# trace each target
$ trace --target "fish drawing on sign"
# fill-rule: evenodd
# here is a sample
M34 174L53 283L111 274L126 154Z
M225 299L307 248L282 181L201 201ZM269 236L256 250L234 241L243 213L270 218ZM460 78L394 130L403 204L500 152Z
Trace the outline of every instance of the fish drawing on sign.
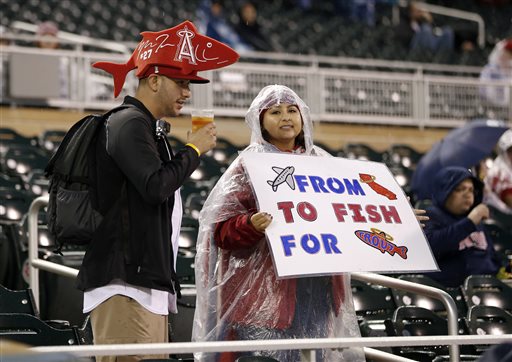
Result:
M396 200L397 198L396 194L391 191L385 187L375 182L376 177L372 175L368 174L359 173L361 183L362 182L368 184L376 193L384 196L390 200Z
M359 230L355 230L355 235L362 241L368 245L380 251L382 254L387 253L392 256L399 255L403 259L407 259L407 255L408 249L406 246L399 246L393 243L393 237L385 232L375 228L371 228L371 231Z
M276 193L278 186L286 182L291 189L295 191L295 184L293 174L295 170L293 166L289 166L283 169L275 166L271 168L278 174L274 180L268 180L267 183L272 186L272 190Z

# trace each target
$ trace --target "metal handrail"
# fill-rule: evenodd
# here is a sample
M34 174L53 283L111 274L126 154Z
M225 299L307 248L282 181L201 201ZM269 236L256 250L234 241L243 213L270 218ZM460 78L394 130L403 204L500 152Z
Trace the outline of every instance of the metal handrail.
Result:
M478 33L477 42L480 48L485 48L485 23L481 15L474 12L470 12L453 8L430 4L425 2L422 2L417 5L420 6L428 12L449 17L453 17L470 21L476 22L478 26ZM408 6L406 0L400 0L399 6L404 7ZM397 22L399 17L396 16Z
M483 344L494 344L510 342L512 335L474 335L450 336L392 337L365 337L355 338L351 337L339 338L297 339L265 340L230 341L204 342L179 342L144 344L121 344L85 346L59 346L37 347L31 348L31 351L43 354L67 352L80 357L93 356L145 354L146 355L159 354L184 354L198 352L247 351L264 350L276 350L295 349L306 350L347 348L351 347L362 348L366 351L368 347L392 347L424 345L429 346L457 344L464 345ZM392 361L403 361L403 359L392 359Z
M427 11L441 15L445 16L454 17L467 20L476 22L478 25L478 36L477 41L480 48L484 48L485 44L485 24L483 18L477 13L470 12L431 4L422 3L422 5Z
M38 213L40 208L48 204L49 196L42 196L37 198L31 203L28 216L29 238L29 249L28 251L30 263L30 285L32 289L36 305L39 307L39 276L38 268L59 274L68 277L76 277L78 273L76 269L39 259L38 254ZM373 283L414 292L441 300L447 309L448 329L449 337L456 337L458 334L457 317L457 308L454 301L449 294L442 290L428 286L372 273L351 273L352 278L365 282ZM455 362L459 361L459 346L456 340L451 340L450 345L450 355L451 361ZM439 340L439 336L435 336L430 342ZM379 338L380 341L385 340L384 336ZM363 341L369 341L370 339L366 337ZM363 346L373 346L370 343ZM381 343L374 346L383 346ZM315 339L317 342L322 340ZM405 337L408 339L414 337Z

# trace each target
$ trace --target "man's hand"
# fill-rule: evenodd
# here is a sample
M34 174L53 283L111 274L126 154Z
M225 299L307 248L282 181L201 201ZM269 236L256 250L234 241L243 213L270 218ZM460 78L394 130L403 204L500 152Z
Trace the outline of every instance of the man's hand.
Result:
M427 216L427 211L423 209L419 209L413 208L414 213L416 218L420 224L420 225L423 229L425 226L424 222L429 220L430 219L428 215ZM407 199L410 203L410 198L411 197L407 196Z
M489 218L490 214L489 208L484 204L479 204L471 211L467 217L476 225L477 225L483 220Z
M424 222L429 220L429 217L425 214L427 213L426 210L422 209L413 209L415 215L417 220L420 222L421 227L425 227L425 226Z
M187 143L191 143L197 147L201 154L205 153L215 147L216 143L216 139L217 132L215 123L210 123L205 126L201 128L194 132L189 131L187 137Z
M260 212L256 213L251 216L250 221L253 226L256 230L260 232L264 232L267 227L269 226L272 221L273 217L269 214L265 212Z

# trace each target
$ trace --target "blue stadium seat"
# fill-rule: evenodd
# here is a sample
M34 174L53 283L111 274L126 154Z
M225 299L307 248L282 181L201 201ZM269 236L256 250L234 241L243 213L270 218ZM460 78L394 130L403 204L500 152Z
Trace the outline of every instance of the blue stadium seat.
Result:
M385 320L386 330L389 336L423 336L448 335L448 325L447 320L441 317L429 309L415 306L401 306L396 309L391 320ZM437 356L445 356L449 355L449 351L446 345L432 346L418 346L396 347L392 348L395 354L408 358L419 360L431 361ZM461 353L468 355L475 355L475 350L470 346L461 346ZM466 333L465 328L460 328L459 333Z
M0 313L0 334L5 338L27 344L33 346L48 346L71 345L77 345L81 343L75 328L56 328L52 327L34 315L19 313Z
M5 173L12 176L24 176L35 170L44 170L49 160L47 154L36 146L28 145L10 145L1 159L0 166L0 170Z
M400 166L411 170L415 169L417 164L423 155L423 153L419 152L412 147L408 145L404 144L392 144L383 154L383 160L389 167L394 166Z
M462 291L469 310L476 305L494 306L505 310L512 313L512 287L506 284L492 275L470 275L465 280L462 287Z
M35 304L34 298L31 289L15 290L11 290L7 288L0 284L0 313L20 313L29 314L38 317L39 313Z
M367 160L371 161L382 162L382 153L378 152L368 145L363 143L347 143L344 147L345 158L346 157L350 159Z
M470 334L479 335L497 335L512 334L512 314L500 308L492 306L482 305L475 305L469 310L467 320L469 332ZM476 345L475 347L478 352L481 353L485 351L489 348L489 345Z
M370 284L353 279L351 281L354 306L357 315L363 319L381 321L392 316L396 306L389 288Z
M441 300L426 296L421 295L417 293L404 290L392 289L391 291L397 306L415 306L425 308L430 310L446 319L447 312L445 307ZM452 288L448 289L436 281L422 274L405 274L399 276L398 279L433 287L446 292L452 297L456 304L459 317L466 317L467 310L465 302L461 292L458 288Z

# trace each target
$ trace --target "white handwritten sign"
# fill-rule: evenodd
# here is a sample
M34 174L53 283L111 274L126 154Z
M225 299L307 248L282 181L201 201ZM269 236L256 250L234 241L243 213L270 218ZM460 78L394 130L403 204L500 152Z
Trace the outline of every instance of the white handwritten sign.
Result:
M268 212L274 217L266 233L279 278L287 277L361 271L383 272L436 271L438 267L423 232L405 195L386 166L380 163L331 157L302 156L285 154L247 153L242 157L257 198L259 210Z

